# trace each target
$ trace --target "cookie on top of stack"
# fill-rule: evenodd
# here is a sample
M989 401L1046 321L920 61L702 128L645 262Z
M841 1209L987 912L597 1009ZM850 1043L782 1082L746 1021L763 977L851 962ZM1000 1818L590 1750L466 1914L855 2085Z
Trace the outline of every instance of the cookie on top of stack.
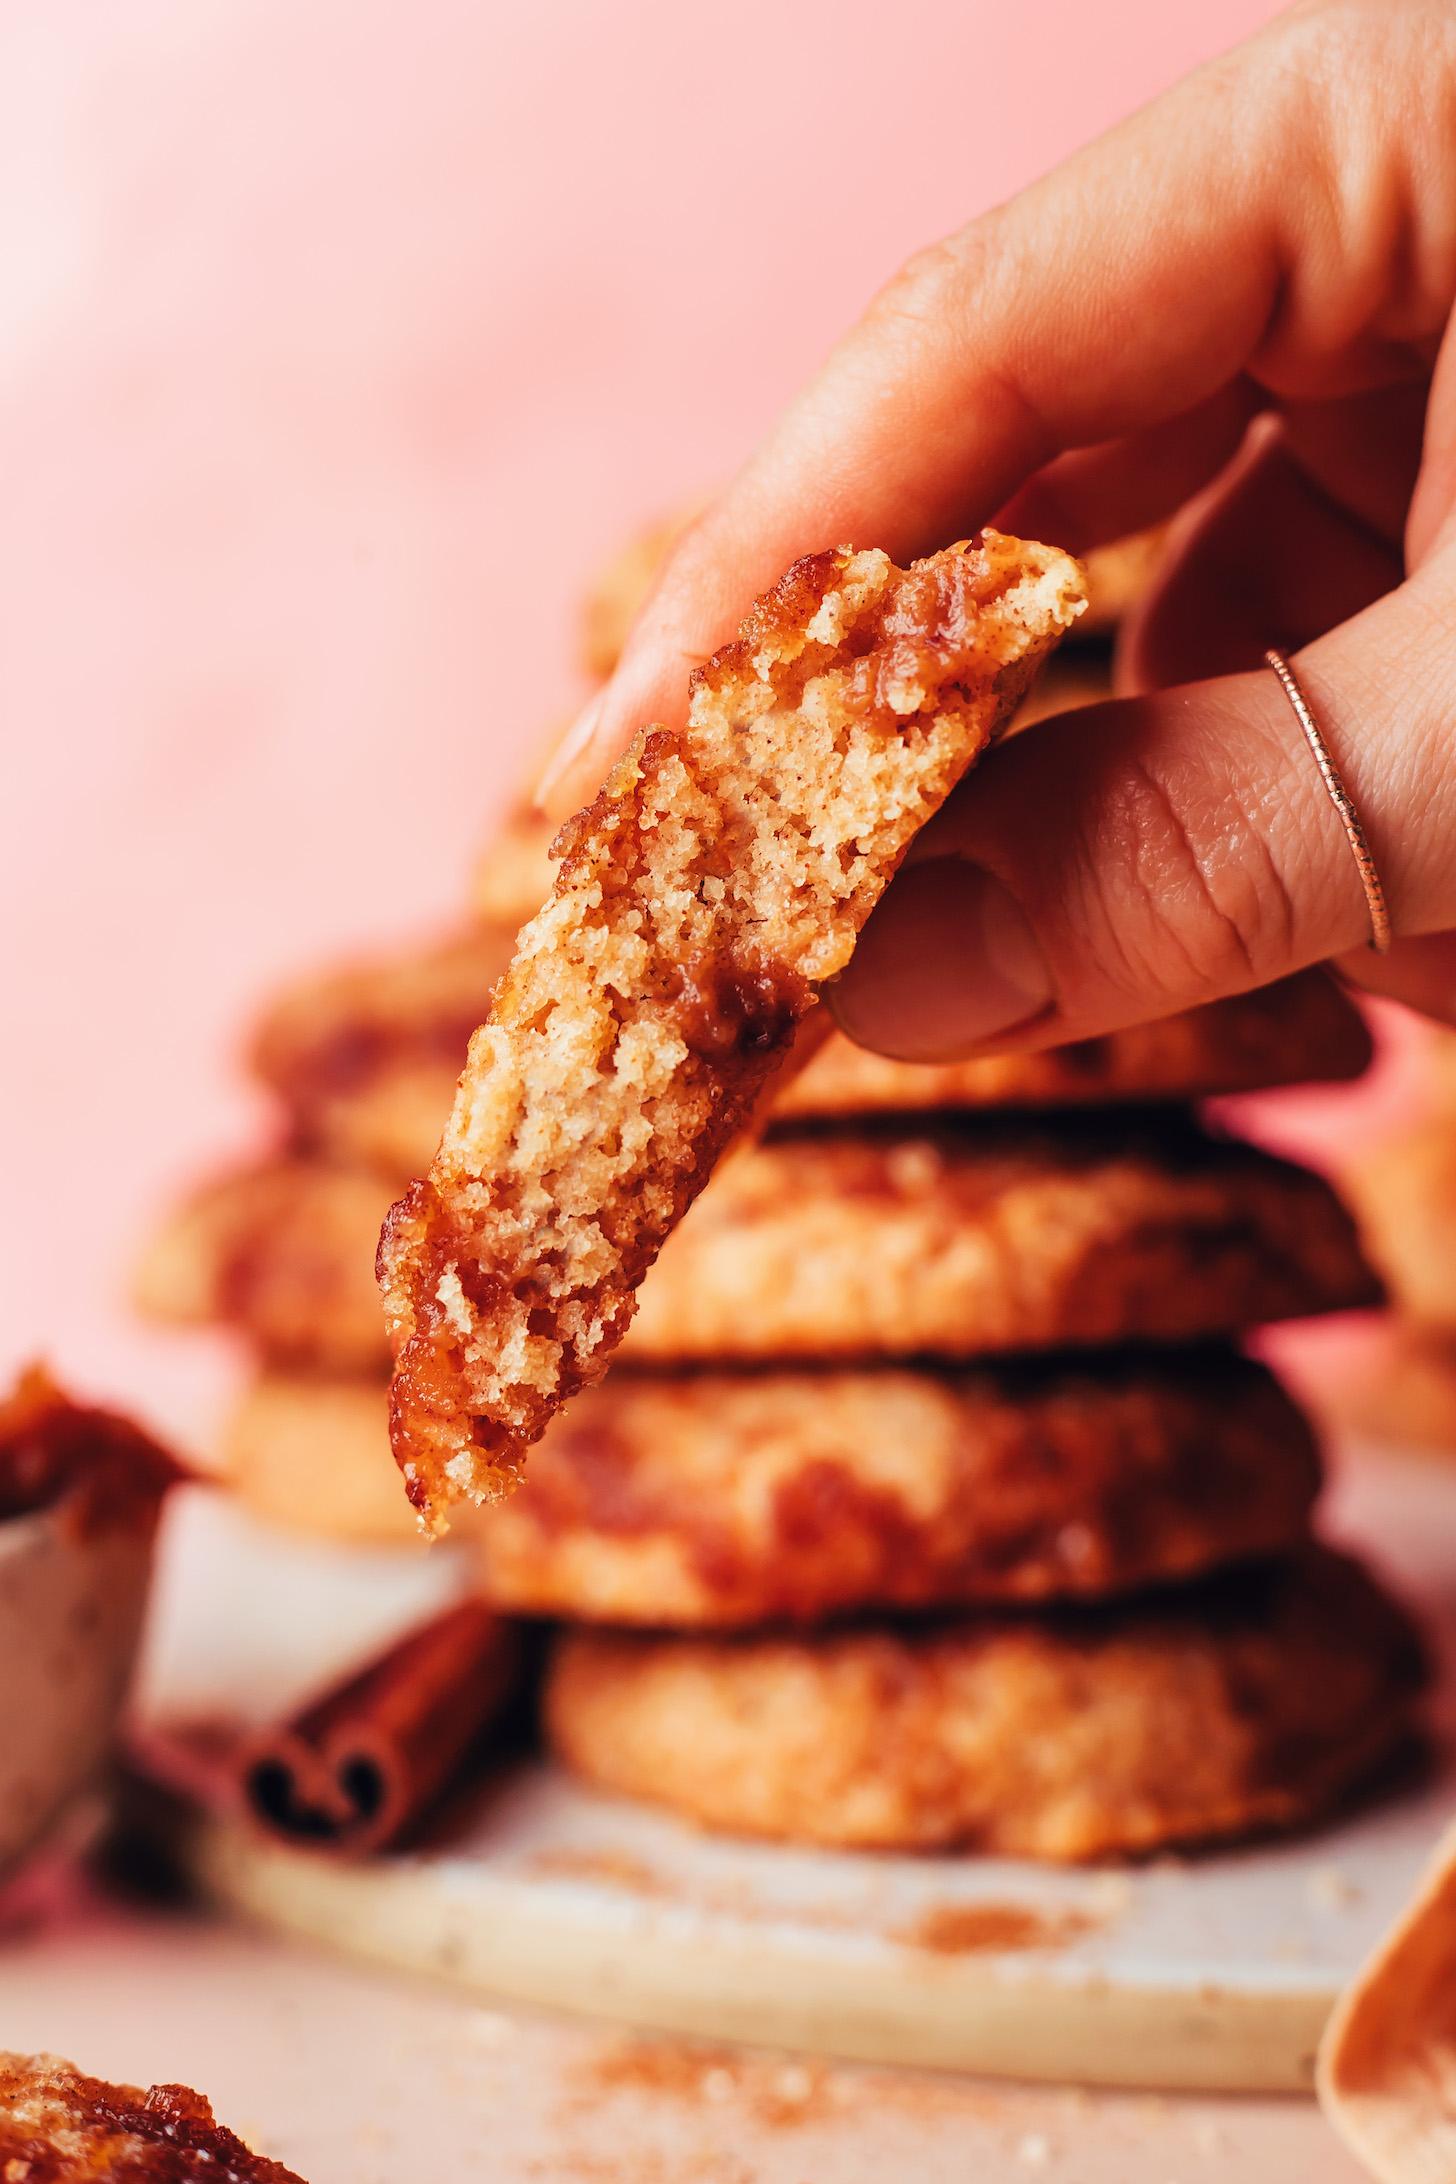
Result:
M1319 1459L1300 1412L1231 1339L1255 1323L1365 1304L1378 1294L1347 1217L1321 1178L1201 1130L1189 1104L1204 1095L1359 1073L1369 1054L1360 1019L1321 973L1058 1053L919 1069L858 1052L836 1034L783 1092L765 1141L727 1162L662 1252L611 1377L576 1400L531 1453L524 1488L471 1520L485 1593L503 1610L565 1621L545 1699L551 1737L567 1761L600 1786L662 1801L711 1826L827 1843L887 1847L955 1844L1070 1859L1227 1837L1315 1814L1401 1738L1421 1675L1407 1623L1357 1567L1310 1540ZM291 1134L284 1157L202 1192L156 1243L143 1287L168 1317L230 1321L253 1336L263 1368L232 1423L230 1461L242 1495L265 1515L356 1539L410 1538L414 1523L387 1449L384 1338L372 1262L382 1213L432 1155L467 1040L543 878L541 828L519 815L480 894L492 917L430 953L311 982L276 1006L255 1044L255 1064L285 1102Z

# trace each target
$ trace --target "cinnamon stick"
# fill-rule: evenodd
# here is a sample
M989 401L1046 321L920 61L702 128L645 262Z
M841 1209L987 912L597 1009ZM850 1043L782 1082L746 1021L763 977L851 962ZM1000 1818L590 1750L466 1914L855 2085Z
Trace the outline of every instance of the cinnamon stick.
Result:
M469 1748L513 1693L520 1656L516 1630L477 1599L469 1599L409 1632L378 1659L312 1704L285 1726L253 1743L243 1758L243 1782L250 1809L265 1829L289 1841L361 1854L383 1849L405 1835L445 1789Z

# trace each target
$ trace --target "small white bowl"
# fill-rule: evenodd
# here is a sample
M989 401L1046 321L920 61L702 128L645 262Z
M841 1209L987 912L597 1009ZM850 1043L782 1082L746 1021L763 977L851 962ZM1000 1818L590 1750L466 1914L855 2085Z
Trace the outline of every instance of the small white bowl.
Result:
M0 1875L38 1844L71 1801L95 1779L109 1752L129 1680L146 1606L160 1493L98 1506L92 1479L83 1473L67 1481L52 1501L0 1520Z

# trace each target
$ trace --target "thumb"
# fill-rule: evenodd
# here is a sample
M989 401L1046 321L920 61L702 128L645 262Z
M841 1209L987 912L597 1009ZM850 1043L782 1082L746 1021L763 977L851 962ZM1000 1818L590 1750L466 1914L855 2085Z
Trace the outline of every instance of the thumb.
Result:
M1043 722L992 752L926 829L863 932L854 957L829 998L840 1025L857 1043L910 1060L944 1059L987 1047L1034 1047L1091 1037L1254 987L1331 956L1360 957L1370 929L1366 898L1346 834L1280 683L1266 669L1082 710ZM1431 935L1456 929L1456 663L1449 637L1456 600L1456 553L1445 551L1405 584L1296 655L1295 667L1364 823L1398 935Z

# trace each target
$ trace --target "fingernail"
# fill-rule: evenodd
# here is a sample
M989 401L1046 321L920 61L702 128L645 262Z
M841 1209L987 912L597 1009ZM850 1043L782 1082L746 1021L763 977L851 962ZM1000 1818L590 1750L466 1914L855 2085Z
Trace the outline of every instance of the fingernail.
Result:
M984 868L953 857L943 857L901 870L862 931L851 963L827 994L836 1022L857 1043L902 1061L931 1062L957 1058L1042 1016L1054 998L1052 981L1037 939L1020 907L999 879Z
M532 802L533 812L538 815L544 812L555 789L591 742L603 711L607 689L604 685L583 707L556 747L536 786Z

